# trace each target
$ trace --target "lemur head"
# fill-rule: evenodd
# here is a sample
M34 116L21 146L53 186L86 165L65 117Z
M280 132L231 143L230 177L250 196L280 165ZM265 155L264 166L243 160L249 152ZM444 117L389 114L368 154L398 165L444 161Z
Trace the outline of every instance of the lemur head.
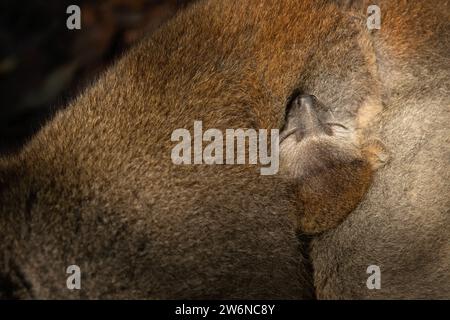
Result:
M371 182L374 169L366 151L365 146L361 146L355 129L334 121L332 112L320 103L315 96L307 95L299 95L289 104L285 124L280 137L280 150L281 172L288 177L296 180L300 206L298 218L298 227L302 232L312 234L321 232L337 226L361 201Z

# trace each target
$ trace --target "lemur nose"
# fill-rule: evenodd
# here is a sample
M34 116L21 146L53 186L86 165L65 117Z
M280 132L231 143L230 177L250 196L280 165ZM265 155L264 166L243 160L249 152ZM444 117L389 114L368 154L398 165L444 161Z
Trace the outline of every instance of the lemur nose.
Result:
M297 142L305 137L311 135L327 134L327 129L323 123L324 119L320 119L321 114L318 110L318 103L317 98L313 95L305 95L305 94L297 97L294 102L294 107L297 108L298 122L299 129L296 133Z

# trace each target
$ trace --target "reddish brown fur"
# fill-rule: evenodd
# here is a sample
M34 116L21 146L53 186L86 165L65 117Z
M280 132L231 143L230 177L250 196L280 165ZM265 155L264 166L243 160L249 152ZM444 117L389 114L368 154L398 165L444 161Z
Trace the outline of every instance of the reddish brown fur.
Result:
M389 93L379 68L381 58L396 62L426 54L434 34L422 41L403 27L414 18L387 12L382 37L377 42L384 51L380 56L364 23L359 23L332 1L241 1L199 1L124 56L84 93L53 119L17 156L0 162L1 193L0 198L0 280L4 285L3 297L42 298L312 298L311 277L296 240L295 223L288 218L299 214L297 184L280 176L261 176L256 166L174 166L170 158L170 134L177 128L191 128L194 120L202 120L205 128L282 128L285 107L293 91L299 89L316 95L334 110L337 118L360 130L355 124L358 110L368 100L380 102ZM327 243L327 234L313 243L316 290L320 297L350 296L338 285L351 288L361 283L350 276L365 272L355 267L336 273L339 258L328 258L365 251L344 252L350 245L342 245L365 223L360 221L354 228ZM84 274L82 291L67 291L65 267L78 263ZM359 145L374 137L372 128L363 128ZM406 296L409 290L395 284L391 296ZM436 20L417 21L415 26L438 24ZM392 253L382 243L378 251ZM370 122L376 127L383 113ZM389 146L399 148L399 142Z

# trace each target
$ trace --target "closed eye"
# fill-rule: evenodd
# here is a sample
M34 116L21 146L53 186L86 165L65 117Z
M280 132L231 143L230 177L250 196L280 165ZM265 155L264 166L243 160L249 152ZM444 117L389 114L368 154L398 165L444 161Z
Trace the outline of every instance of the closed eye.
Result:
M346 130L347 130L349 129L345 126L339 123L333 122L326 122L327 125L332 126L338 126Z

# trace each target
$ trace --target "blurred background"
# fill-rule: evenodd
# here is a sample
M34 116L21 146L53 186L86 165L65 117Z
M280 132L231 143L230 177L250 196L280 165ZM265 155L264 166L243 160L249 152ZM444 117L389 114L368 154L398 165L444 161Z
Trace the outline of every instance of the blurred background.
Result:
M150 34L179 10L186 6L191 0L65 0L32 0L28 1L0 0L0 155L16 152L55 112L62 107L91 81L125 50L145 36ZM70 15L66 13L67 7L74 4L81 8L81 30L69 30L65 24Z

